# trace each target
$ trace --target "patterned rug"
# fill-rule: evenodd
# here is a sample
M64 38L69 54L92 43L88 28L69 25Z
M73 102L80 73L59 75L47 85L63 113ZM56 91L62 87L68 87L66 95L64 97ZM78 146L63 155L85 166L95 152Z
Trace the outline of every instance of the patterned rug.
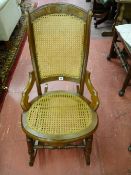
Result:
M22 49L24 45L24 41L26 40L26 28L27 30L26 24L25 11L28 10L32 10L37 7L37 3L32 3L31 0L22 0L21 5L22 15L18 24L15 29L10 38L10 45L11 46L7 47L4 42L0 42L0 104L1 104L3 100L3 95L4 97L7 90L3 88L5 87L8 87L13 73L16 66L21 53Z

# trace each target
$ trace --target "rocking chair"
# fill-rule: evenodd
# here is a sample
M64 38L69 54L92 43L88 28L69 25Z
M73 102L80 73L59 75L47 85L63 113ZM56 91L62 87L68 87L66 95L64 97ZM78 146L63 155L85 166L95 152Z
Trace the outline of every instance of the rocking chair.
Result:
M28 34L30 50L33 68L33 72L29 73L29 81L26 88L22 94L21 105L23 110L22 119L22 128L26 135L28 148L28 152L30 156L29 166L32 166L34 162L37 150L41 148L55 149L72 148L76 147L84 149L86 163L90 165L90 158L93 136L98 124L98 120L96 111L99 105L97 93L93 87L90 80L90 73L86 71L89 50L90 32L90 26L92 14L91 10L88 13L71 4L58 3L54 3L42 6L30 13L28 11ZM49 92L46 84L44 93L42 94L41 84L56 80L61 81L67 81L76 82L76 93L59 90ZM29 103L29 94L34 84L36 82L38 96ZM85 83L91 95L91 100L89 100L83 96L84 85Z

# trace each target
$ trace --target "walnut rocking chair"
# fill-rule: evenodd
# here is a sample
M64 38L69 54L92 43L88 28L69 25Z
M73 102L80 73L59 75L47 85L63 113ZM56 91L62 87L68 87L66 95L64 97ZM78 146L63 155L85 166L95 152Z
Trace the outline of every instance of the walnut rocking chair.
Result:
M90 32L90 26L92 14L91 10L88 13L71 4L57 3L53 3L42 6L30 13L28 13L28 34L31 57L33 68L33 72L29 73L29 81L26 88L22 94L21 105L23 110L21 124L22 122L22 128L26 135L28 148L28 152L30 156L29 166L32 166L34 162L37 149L44 148L54 149L55 148L72 148L76 147L84 149L86 163L90 165L90 158L93 136L98 124L98 119L96 111L99 105L99 101L97 93L93 87L90 80L90 73L86 71L89 50ZM76 92L72 93L73 92L59 90L55 91L48 91L47 85L43 94L42 93L41 84L56 80L61 81L67 81L76 82ZM34 84L36 82L38 96L29 103L29 94ZM84 85L85 83L91 95L91 100L89 100L83 96ZM75 143L79 142L79 144Z

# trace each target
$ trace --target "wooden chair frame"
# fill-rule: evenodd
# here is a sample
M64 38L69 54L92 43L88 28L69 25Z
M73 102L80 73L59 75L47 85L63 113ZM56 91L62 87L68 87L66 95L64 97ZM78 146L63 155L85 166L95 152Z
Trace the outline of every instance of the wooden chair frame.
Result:
M90 25L92 16L92 12L90 10L88 13L81 9L75 6L70 4L60 3L53 3L55 4L50 4L42 6L27 15L28 17L28 35L31 58L33 66L34 71L29 73L29 81L23 93L22 94L21 105L24 112L23 115L25 115L26 111L28 111L33 102L40 98L42 96L42 92L40 84L43 83L56 80L59 80L59 77L48 78L41 81L37 70L38 70L37 64L35 59L36 57L36 53L34 41L34 37L32 21L43 15L58 13L65 13L71 15L73 15L85 21L84 34L85 38L84 43L84 57L83 68L81 73L81 77L80 81L77 79L71 79L68 77L63 77L63 79L69 81L73 81L77 83L79 83L79 85L77 85L77 95L87 102L87 103L91 108L93 112L94 118L92 129L92 130L87 133L84 135L81 134L79 137L75 138L73 134L70 138L66 140L58 139L55 141L53 138L49 140L47 139L42 139L39 136L36 138L33 133L27 131L23 125L27 125L22 120L22 127L27 137L28 152L30 156L30 160L29 164L32 166L33 165L36 153L35 150L42 148L54 149L57 148L72 148L76 147L80 148L84 148L84 151L87 165L88 164L90 164L90 158L93 136L93 134L97 127L98 123L98 121L97 116L95 112L99 106L99 102L98 95L92 84L90 80L90 74L86 69L89 51L90 35ZM35 82L37 87L38 97L33 100L29 103L29 94ZM91 95L91 101L87 100L83 95L84 88L84 84L85 84ZM82 144L80 145L72 145L71 143L75 141L80 141L78 140L82 140ZM46 85L44 94L45 93L47 93L48 88Z

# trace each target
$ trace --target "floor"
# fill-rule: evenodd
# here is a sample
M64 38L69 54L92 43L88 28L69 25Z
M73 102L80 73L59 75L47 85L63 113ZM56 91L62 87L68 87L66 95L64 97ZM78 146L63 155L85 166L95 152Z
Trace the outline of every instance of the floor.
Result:
M0 116L0 175L50 175L54 174L59 175L121 175L131 175L131 154L128 150L128 146L131 142L131 88L128 87L124 97L118 97L118 92L126 75L120 65L119 60L115 59L110 62L106 60L106 56L108 55L111 42L111 38L102 38L99 32L92 32L95 30L92 24L92 29L90 49L89 60L87 69L91 71L91 78L93 83L99 94L100 100L100 106L98 110L99 122L99 126L94 136L94 139L90 166L86 166L82 150L67 150L39 151L33 168L28 166L28 159L27 148L25 140L25 135L22 130L20 121L22 109L21 110L20 104L21 94L25 86L28 79L28 73L32 68L27 40L26 42L17 67L10 85L8 94L7 94ZM89 3L84 2L84 0L65 0L61 2L70 2L86 9L90 7ZM61 87L68 90L74 90L74 85L63 83ZM55 0L38 0L38 4L39 6L45 3L54 2L58 2ZM35 87L30 95L32 99L36 94ZM49 87L50 90L56 88L55 84L51 83ZM84 95L88 95L86 91Z

